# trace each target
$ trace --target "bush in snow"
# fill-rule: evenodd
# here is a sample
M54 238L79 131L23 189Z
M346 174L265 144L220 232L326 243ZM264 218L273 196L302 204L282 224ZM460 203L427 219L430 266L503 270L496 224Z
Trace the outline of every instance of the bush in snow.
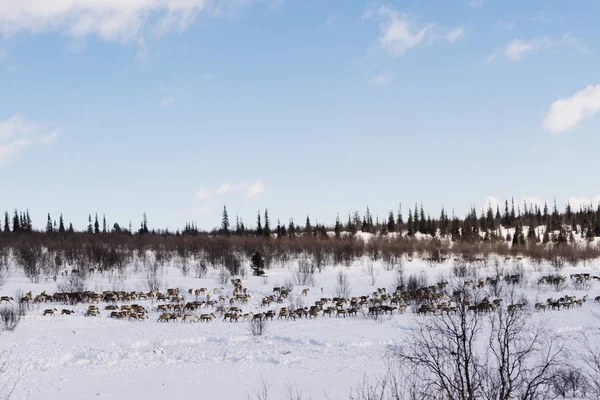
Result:
M250 333L254 336L261 336L265 333L266 333L267 328L267 324L266 320L261 318L262 319L252 319L249 323L249 329Z

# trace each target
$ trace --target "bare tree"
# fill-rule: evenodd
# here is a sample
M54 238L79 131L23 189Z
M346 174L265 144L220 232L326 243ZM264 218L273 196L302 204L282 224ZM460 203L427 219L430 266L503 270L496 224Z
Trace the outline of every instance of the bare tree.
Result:
M337 297L349 297L351 292L351 288L349 280L347 274L342 270L340 270L337 275L335 293Z
M266 333L267 328L267 324L266 319L260 318L261 319L256 318L258 319L252 319L249 323L249 328L248 328L250 332L253 336L261 336Z
M263 378L262 380L261 378L261 385L259 389L255 389L253 393L254 394L250 394L248 391L247 393L247 400L268 400L269 398L269 394L272 384L273 383L268 381Z
M583 373L587 379L588 386L587 388L591 398L600 398L600 346L594 343L592 343L586 334L583 332L579 342L582 344L583 350L579 355L583 361L585 368L583 369Z
M454 290L454 300L457 312L453 314L440 314L417 321L415 332L394 350L399 363L413 367L421 378L423 391L435 392L440 394L443 399L470 400L478 399L483 390L483 363L476 351L476 340L482 328L481 318L475 313L468 310L468 302L473 301L473 296L467 287L462 286Z
M299 259L297 268L294 272L293 275L294 284L301 286L314 286L314 277L316 268L314 264L307 257L303 257Z
M486 384L486 399L507 400L517 398L525 400L542 399L551 390L555 380L555 371L560 365L559 358L564 347L545 329L543 324L535 325L531 322L532 316L530 311L517 308L509 311L501 307L489 315L490 331L488 345Z
M145 280L144 281L146 289L149 291L159 290L162 287L163 283L160 265L158 261L144 261Z
M216 276L216 278L218 283L222 285L228 284L230 282L231 276L230 272L225 268L223 267L218 270L217 278Z
M3 330L13 332L19 324L24 313L18 306L14 306L5 306L0 308L0 320L3 325Z

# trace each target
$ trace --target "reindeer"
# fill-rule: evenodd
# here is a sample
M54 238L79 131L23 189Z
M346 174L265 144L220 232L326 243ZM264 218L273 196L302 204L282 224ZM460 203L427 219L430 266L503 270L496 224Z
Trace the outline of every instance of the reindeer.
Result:
M74 315L75 313L75 311L74 310L62 309L61 314L62 315Z
M201 314L199 318L200 318L200 322L211 322L212 320L216 318L216 316L212 313L208 314Z
M12 298L14 297L7 296L1 296L0 299L0 303L5 302L10 303L15 300Z
M54 316L55 314L58 310L55 308L53 309L48 309L44 310L43 315L44 316L50 315Z
M310 289L308 288L304 288L301 293L301 296L305 297L307 296Z

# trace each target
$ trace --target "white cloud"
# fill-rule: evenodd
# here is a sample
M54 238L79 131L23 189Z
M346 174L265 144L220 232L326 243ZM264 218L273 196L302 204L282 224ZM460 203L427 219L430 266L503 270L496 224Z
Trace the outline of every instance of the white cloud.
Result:
M183 31L192 24L199 14L203 13L213 16L221 15L251 2L250 0L2 0L0 4L0 33L6 37L22 32L38 33L49 32L61 32L73 37L80 37L94 35L104 40L127 42L140 38L143 31L150 28L158 36L173 30Z
M455 43L456 40L463 35L464 31L464 27L460 27L453 30L446 34L446 40L451 44Z
M515 61L521 60L524 56L526 54L532 51L539 49L542 44L545 43L549 45L548 39L546 38L542 40L538 39L534 39L530 41L524 41L517 39L515 39L508 44L504 52L505 56L510 60Z
M196 192L196 198L200 200L205 200L211 197L231 193L235 193L244 192L247 198L255 197L261 194L265 191L265 185L263 180L257 180L255 181L245 181L238 183L231 183L227 181L222 182L216 189L210 188L202 188Z
M389 83L392 81L392 77L390 75L386 74L378 74L371 79L371 82L376 85L384 85Z
M196 198L200 200L203 200L208 198L212 196L213 192L212 189L207 188L203 188L196 191Z
M401 56L407 51L421 45L428 44L441 40L445 40L452 44L464 33L464 29L461 27L456 28L451 31L444 34L436 33L436 25L432 23L428 23L420 25L412 18L407 15L402 14L390 7L385 6L381 6L377 8L370 8L363 14L362 19L374 19L379 20L380 36L379 34L378 43L381 48L389 54L396 56Z
M390 54L399 56L405 53L406 51L418 46L432 39L434 24L429 23L422 26L419 26L412 20L389 7L381 6L374 11L369 9L363 16L364 19L372 18L376 18L380 20L380 36L378 40L380 47Z
M160 103L161 106L165 107L171 105L174 101L175 100L174 96L169 96L171 97L164 98Z
M585 53L589 52L586 46L581 43L578 39L574 38L568 34L566 34L560 39L554 39L547 36L534 38L528 41L517 39L512 40L506 47L503 52L506 58L512 61L519 61L523 59L525 55L532 53L537 53L543 50L548 50L560 46L567 46L578 50Z
M37 124L28 121L21 116L14 116L6 120L0 122L0 163L5 162L32 146L38 144L46 144L56 139L59 135L59 129L47 134L40 134L40 130Z
M246 195L248 198L252 198L257 196L265 192L265 185L263 181L262 180L258 180L250 184L246 191Z
M571 97L557 100L551 106L543 122L543 127L550 132L558 134L565 132L579 125L583 120L592 118L600 112L600 85L594 86L590 85L583 90L574 94Z

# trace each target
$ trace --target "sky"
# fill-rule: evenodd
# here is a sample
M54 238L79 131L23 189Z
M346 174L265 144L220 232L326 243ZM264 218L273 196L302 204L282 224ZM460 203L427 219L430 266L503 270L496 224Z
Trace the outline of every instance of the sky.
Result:
M85 228L88 213L106 214L107 222L138 225L146 212L150 227L174 229L194 220L203 230L219 226L225 204L233 221L238 214L246 223L255 224L257 211L268 209L271 220L303 222L308 213L312 222L333 223L337 212L344 221L351 210L370 211L381 218L402 205L404 213L417 202L436 215L442 206L459 214L512 197L517 201L570 203L576 207L600 200L600 189L595 170L600 142L599 1L517 0L394 1L328 0L0 0L0 210L29 209L36 227L44 227L47 213L57 220L60 213L79 230Z

